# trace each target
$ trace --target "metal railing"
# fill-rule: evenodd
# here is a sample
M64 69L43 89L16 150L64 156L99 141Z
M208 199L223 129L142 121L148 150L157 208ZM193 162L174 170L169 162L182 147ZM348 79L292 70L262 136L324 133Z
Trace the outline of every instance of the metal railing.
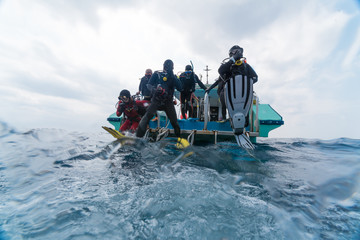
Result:
M252 106L255 102L255 117L254 115L253 106L250 108L249 117L250 133L254 133L251 135L259 136L259 113L259 99L256 94L255 91L253 97L253 101Z

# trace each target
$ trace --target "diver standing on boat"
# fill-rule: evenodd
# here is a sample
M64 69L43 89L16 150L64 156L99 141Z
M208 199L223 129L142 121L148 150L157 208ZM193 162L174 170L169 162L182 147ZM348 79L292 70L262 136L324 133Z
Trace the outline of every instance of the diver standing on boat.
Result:
M150 101L151 99L150 91L149 90L146 85L147 85L152 75L152 70L150 69L146 69L145 74L146 75L141 78L141 81L139 85L139 91L136 93L137 95L141 93L143 95L144 99Z
M170 122L174 129L175 135L180 138L180 127L177 121L176 111L174 105L173 100L173 96L175 88L179 91L182 91L182 87L181 83L178 78L174 75L173 70L174 66L173 61L169 59L164 62L163 67L163 71L155 71L148 83L147 86L151 94L152 94L151 103L142 119L139 124L136 134L137 137L144 137L147 127L147 125L152 117L155 115L157 110L163 110L166 114L170 121Z
M181 107L181 112L183 119L186 119L186 114L188 111L190 112L189 117L193 117L192 102L192 96L195 91L195 87L196 83L203 89L206 90L206 86L200 81L198 77L193 71L192 67L188 64L185 68L185 72L182 73L179 78L180 78L180 82L182 83L183 91L182 90L180 95Z
M132 132L135 132L138 126L141 119L141 116L145 114L146 110L146 109L144 105L144 101L136 101L132 98L130 92L125 89L120 92L119 97L118 96L119 101L116 114L117 116L121 116L124 112L125 117L125 121L120 127L119 131L123 132L129 130Z

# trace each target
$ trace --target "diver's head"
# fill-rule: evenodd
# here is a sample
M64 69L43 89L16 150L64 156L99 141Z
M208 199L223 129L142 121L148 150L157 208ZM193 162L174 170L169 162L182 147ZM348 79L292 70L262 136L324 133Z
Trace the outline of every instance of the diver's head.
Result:
M174 65L172 60L168 59L164 62L163 66L163 70L167 72L172 71L174 69Z
M123 101L124 102L129 102L129 101L131 97L131 95L129 91L125 89L121 91L119 95L118 99Z
M151 76L152 74L152 70L150 69L146 69L145 74L145 76Z
M240 53L242 57L243 53L243 48L239 47L238 45L234 45L234 46L230 48L229 53L229 57L231 57L235 55L236 53Z

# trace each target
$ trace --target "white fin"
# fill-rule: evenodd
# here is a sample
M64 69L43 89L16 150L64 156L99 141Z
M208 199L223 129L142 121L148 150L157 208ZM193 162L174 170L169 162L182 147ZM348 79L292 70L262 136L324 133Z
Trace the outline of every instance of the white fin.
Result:
M253 144L252 144L250 140L245 134L240 134L242 135L235 135L235 138L239 146L245 149L249 149L254 150L255 148Z

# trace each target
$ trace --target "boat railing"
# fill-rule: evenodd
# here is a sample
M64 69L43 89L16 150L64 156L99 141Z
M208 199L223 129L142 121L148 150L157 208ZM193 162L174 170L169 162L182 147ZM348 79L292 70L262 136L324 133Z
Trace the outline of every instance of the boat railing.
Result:
M201 113L201 108L204 104L204 100L202 97L200 100L200 103L197 109L197 117L199 120Z
M204 98L204 102L203 107L204 105L204 130L207 130L207 124L209 120L209 113L210 109L209 102L209 96L207 92L206 91Z
M199 101L198 97L195 97L197 96L193 93L192 92L191 101L190 99L191 103L193 109L192 100L193 99L195 99L196 103L197 115L198 118L199 116Z
M156 114L157 120L157 127L159 130L160 126L160 116L157 110Z
M196 132L196 130L192 130L188 136L188 138L187 139L190 144L193 145L194 139Z
M254 91L253 100L253 105L255 105L255 117L254 114L253 108L254 107L250 108L249 119L250 129L250 133L252 133L252 135L256 135L255 136L259 134L259 99Z
M160 141L161 139L165 138L169 135L169 131L170 132L168 128L161 128L160 130L159 128L158 134L156 138L156 141Z

